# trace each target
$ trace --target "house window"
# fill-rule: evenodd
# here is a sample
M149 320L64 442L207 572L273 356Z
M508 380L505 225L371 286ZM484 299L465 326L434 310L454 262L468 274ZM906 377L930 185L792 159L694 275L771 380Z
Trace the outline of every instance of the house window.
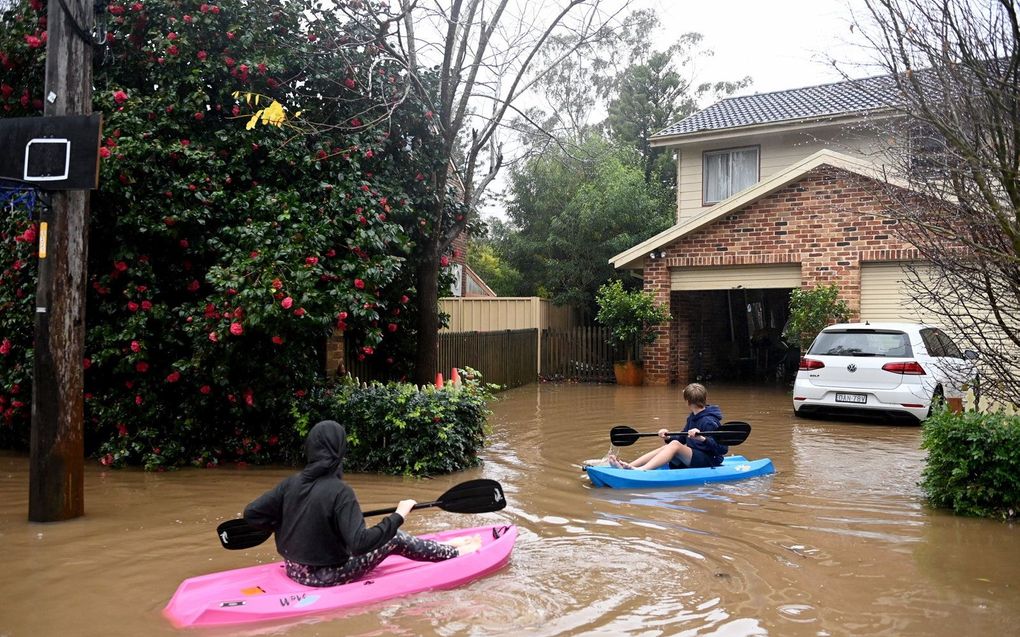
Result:
M951 161L950 154L944 138L936 130L922 124L911 126L908 132L909 136L909 163L908 168L910 180L917 182L946 179L950 176Z
M703 204L707 205L717 203L756 183L759 177L759 147L751 147L704 152L703 181Z

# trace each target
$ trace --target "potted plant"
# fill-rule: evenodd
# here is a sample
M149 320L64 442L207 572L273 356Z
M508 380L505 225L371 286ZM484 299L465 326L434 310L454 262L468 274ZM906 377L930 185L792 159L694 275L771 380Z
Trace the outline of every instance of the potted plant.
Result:
M644 378L644 371L642 363L634 360L634 351L637 344L647 345L653 343L656 337L654 327L671 319L667 310L655 301L652 294L641 291L624 291L621 280L615 280L600 287L596 295L596 301L599 309L595 320L610 330L610 338L618 347L626 352L627 360L614 363L614 371L618 384L627 385L642 385Z

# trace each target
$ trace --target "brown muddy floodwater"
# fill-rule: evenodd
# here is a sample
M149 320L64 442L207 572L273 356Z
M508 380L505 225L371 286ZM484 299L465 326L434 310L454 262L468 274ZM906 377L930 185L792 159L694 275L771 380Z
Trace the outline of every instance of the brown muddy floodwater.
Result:
M213 529L290 471L286 469L219 469L150 474L134 471L106 471L90 462L86 478L86 517L69 522L44 525L27 523L28 462L24 456L0 455L0 636L227 635L613 635L940 636L1020 634L1020 530L1016 525L958 517L926 508L917 484L924 460L918 427L795 420L785 389L709 386L710 401L721 405L726 418L750 421L755 429L745 444L732 450L750 458L771 457L777 474L736 483L657 491L592 489L579 465L608 451L608 429L626 423L644 432L681 425L686 414L678 388L571 385L533 385L504 393L493 403L492 433L483 468L423 482L375 475L348 475L364 507L392 506L404 496L428 501L465 478L486 477L502 481L510 505L501 512L469 517L431 509L413 513L404 528L417 533L488 523L514 523L522 531L508 567L457 590L431 592L329 617L252 628L176 631L160 615L180 581L190 576L277 559L270 542L249 551L223 551ZM624 450L629 458L657 444L652 438Z

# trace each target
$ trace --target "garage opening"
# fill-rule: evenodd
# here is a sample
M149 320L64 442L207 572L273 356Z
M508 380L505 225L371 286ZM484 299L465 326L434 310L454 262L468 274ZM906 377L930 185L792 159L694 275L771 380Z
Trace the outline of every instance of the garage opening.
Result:
M789 304L792 290L800 287L801 270L799 263L766 266L742 266L676 269L670 273L675 317L676 367L681 383L685 377L693 381L734 380L774 383L790 383L796 374L800 351L786 343L782 335L789 317Z
M685 308L678 317L680 368L686 359L689 378L697 382L717 380L749 380L773 383L790 381L795 376L800 355L799 349L789 346L781 336L789 316L790 289L738 289L675 293L678 297L676 307Z

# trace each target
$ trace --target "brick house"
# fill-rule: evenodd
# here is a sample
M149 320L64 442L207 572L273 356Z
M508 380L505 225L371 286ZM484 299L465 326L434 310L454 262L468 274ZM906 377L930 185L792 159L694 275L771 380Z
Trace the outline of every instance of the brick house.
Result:
M644 353L647 383L685 383L715 377L773 378L796 366L796 352L787 351L778 338L786 321L791 289L836 283L855 320L918 320L924 317L910 300L904 274L906 267L921 267L916 249L896 236L895 221L883 215L893 204L885 160L890 144L875 123L888 122L893 113L886 107L891 88L883 77L859 82L847 82L727 99L664 129L653 138L653 144L677 152L678 188L677 224L611 259L613 265L643 279L643 287L669 306L673 320L659 328L659 337Z

